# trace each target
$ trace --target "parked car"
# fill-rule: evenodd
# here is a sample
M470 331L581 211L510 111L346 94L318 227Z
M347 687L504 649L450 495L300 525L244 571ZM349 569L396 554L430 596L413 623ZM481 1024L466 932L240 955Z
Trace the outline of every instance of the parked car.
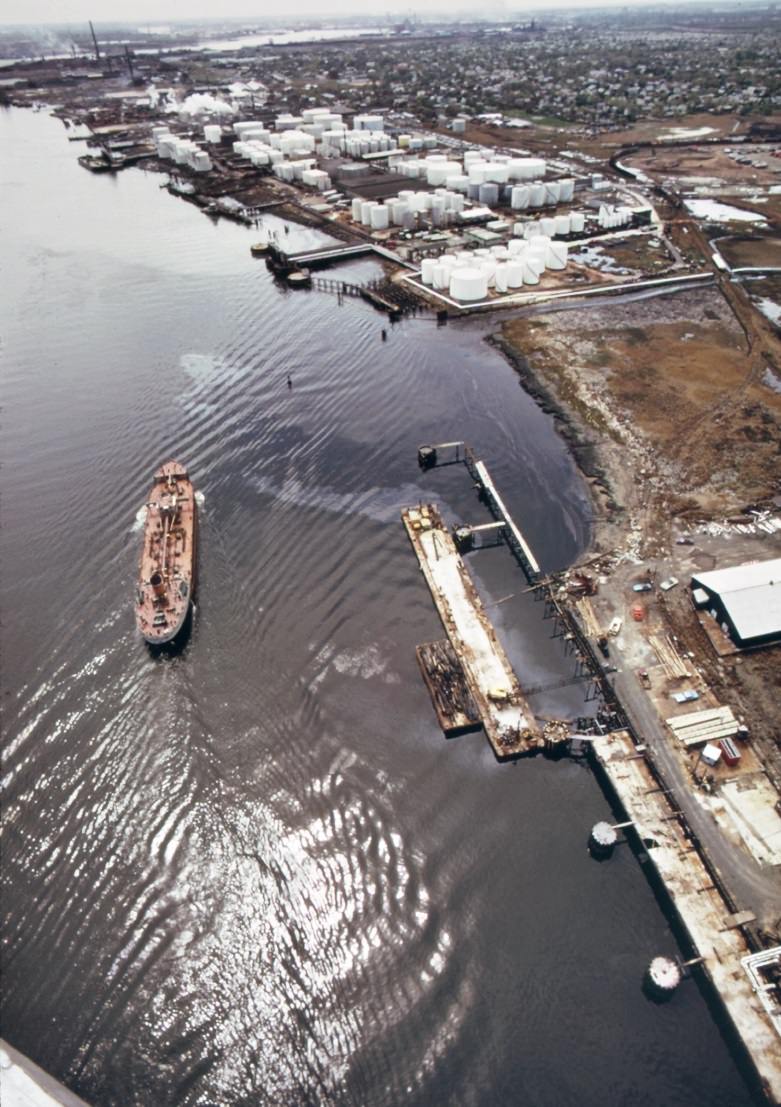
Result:
M633 591L635 592L642 593L652 591L653 587L650 582L641 582L633 585Z
M679 580L673 576L671 576L665 580L660 583L660 587L664 592L668 591L673 588L679 584Z

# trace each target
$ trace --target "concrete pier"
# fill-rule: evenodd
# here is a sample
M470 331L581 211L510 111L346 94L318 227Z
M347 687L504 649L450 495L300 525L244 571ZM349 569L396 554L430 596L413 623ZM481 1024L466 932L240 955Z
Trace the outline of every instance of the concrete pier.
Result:
M699 964L718 995L738 1037L752 1061L769 1102L781 1104L781 998L759 984L754 967L758 960L741 928L741 917L734 915L714 883L697 849L693 846L665 792L661 790L649 764L626 730L595 737L591 746L593 754L634 827L638 837L665 888L676 913L700 959ZM781 964L781 949L772 949L759 956L762 963Z
M480 719L497 758L501 760L536 751L542 747L542 736L523 694L516 676L485 612L473 582L435 505L421 505L403 510L402 518L451 644L460 663Z

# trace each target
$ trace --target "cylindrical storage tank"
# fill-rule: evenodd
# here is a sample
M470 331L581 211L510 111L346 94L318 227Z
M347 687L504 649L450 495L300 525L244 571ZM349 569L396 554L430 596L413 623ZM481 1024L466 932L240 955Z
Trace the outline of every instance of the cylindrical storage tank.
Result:
M216 144L221 141L222 133L222 128L218 125L206 125L204 128L204 138L207 143L212 144Z
M558 182L547 182L544 186L544 204L547 206L556 205L559 201L560 192Z
M508 254L512 257L516 256L523 252L524 248L524 242L518 238L514 238L509 241L507 245Z
M481 185L470 181L470 182L467 188L467 195L468 199L475 201L479 200L480 191Z
M555 218L555 235L568 235L570 232L570 227L571 223L569 215L557 215Z
M541 231L544 236L551 237L556 233L556 219L553 217L544 217L539 221L540 223Z
M497 184L491 182L487 182L480 185L478 196L481 203L488 205L495 205L498 201L499 190Z
M509 252L507 247L503 245L499 246L491 247L491 253L493 257L497 259L497 261L503 261L507 259L509 255Z
M511 193L511 207L515 210L524 210L529 206L530 190L528 186L513 186Z
M454 190L460 193L465 193L469 183L469 177L463 174L452 174L447 177L445 182L448 189Z
M494 162L489 165L487 177L490 181L502 184L508 182L508 167L506 163Z
M433 285L434 277L434 270L437 263L435 259L431 258L424 258L421 263L421 277L422 283L429 286Z
M427 164L432 164L443 163L447 161L447 156L440 154L432 154L427 156L425 160Z
M361 200L360 220L363 225L368 226L370 225L371 215L371 211L374 204L372 201Z
M525 267L534 271L538 277L545 271L546 266L544 257L539 254L533 253L531 251L524 255L523 260Z
M507 292L508 288L508 266L504 264L497 265L497 268L495 274L495 285L497 292Z
M417 224L416 212L409 207L403 214L403 221L402 225L404 230L412 230L416 228Z
M551 242L546 257L546 266L551 269L561 270L566 269L568 253L568 247L566 243L558 242Z
M351 216L354 221L361 221L362 213L362 200L359 198L353 198L351 205Z
M514 289L520 287L523 283L523 263L519 260L508 261L507 268L507 281L508 289Z
M407 149L410 145L411 140L411 136L407 134L402 134L397 137L398 145L400 149Z
M539 271L524 258L523 266L523 281L524 285L535 285L539 283Z
M585 228L585 215L581 212L572 212L570 215L570 229L571 233L582 233Z
M482 162L474 162L468 165L467 171L470 182L480 184L484 183L487 179L489 168L488 163Z
M440 290L448 287L450 271L448 266L444 265L438 260L433 269L433 288Z
M572 202L574 195L574 180L570 179L565 179L558 182L559 184L559 198L561 202Z
M472 163L482 161L483 157L479 150L467 150L463 156L463 162L466 167Z
M541 184L536 184L529 187L529 206L534 208L543 206L545 195L545 186Z
M464 211L465 205L465 198L462 194L458 194L454 197L453 206L453 212L458 213Z
M389 225L389 209L383 204L378 204L371 209L370 216L370 222L371 228L375 230L386 229Z
M532 221L524 224L524 238L528 241L542 234L542 228L540 222L536 221Z

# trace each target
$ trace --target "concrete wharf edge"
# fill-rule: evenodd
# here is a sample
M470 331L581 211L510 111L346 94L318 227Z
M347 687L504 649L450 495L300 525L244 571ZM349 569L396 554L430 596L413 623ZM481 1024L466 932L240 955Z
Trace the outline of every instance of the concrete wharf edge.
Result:
M641 750L636 747L627 731L615 731L595 738L591 745L593 755L642 844L697 955L703 959L700 966L718 996L738 1038L753 1065L766 1098L773 1104L781 1104L781 1038L777 1028L757 993L742 962L752 951L740 928L729 924L731 909L713 882L703 859L687 837L678 815L659 786Z
M479 712L486 735L498 761L541 750L543 742L542 736L516 676L490 621L485 614L479 595L450 534L435 506L428 504L402 510L402 519L444 628L459 659ZM483 659L488 658L494 673L501 674L502 685L509 693L507 706L502 706L493 701L480 664L480 647ZM522 724L515 741L509 741L502 731L503 717L516 719ZM439 553L434 559L430 557L422 538L430 535ZM470 640L469 621L481 640L476 651L474 639ZM422 531L416 527L416 515L426 517L427 525ZM450 572L450 581L436 568L447 565ZM464 614L465 605L469 610L467 619Z

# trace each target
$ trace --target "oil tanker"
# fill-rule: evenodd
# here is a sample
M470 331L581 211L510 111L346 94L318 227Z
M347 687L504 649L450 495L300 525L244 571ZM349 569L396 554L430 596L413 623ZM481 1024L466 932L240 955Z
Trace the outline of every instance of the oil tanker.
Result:
M195 597L197 544L197 508L194 491L186 468L175 461L168 461L157 470L146 506L143 547L135 602L136 624L147 643L156 646L172 643L183 629Z

